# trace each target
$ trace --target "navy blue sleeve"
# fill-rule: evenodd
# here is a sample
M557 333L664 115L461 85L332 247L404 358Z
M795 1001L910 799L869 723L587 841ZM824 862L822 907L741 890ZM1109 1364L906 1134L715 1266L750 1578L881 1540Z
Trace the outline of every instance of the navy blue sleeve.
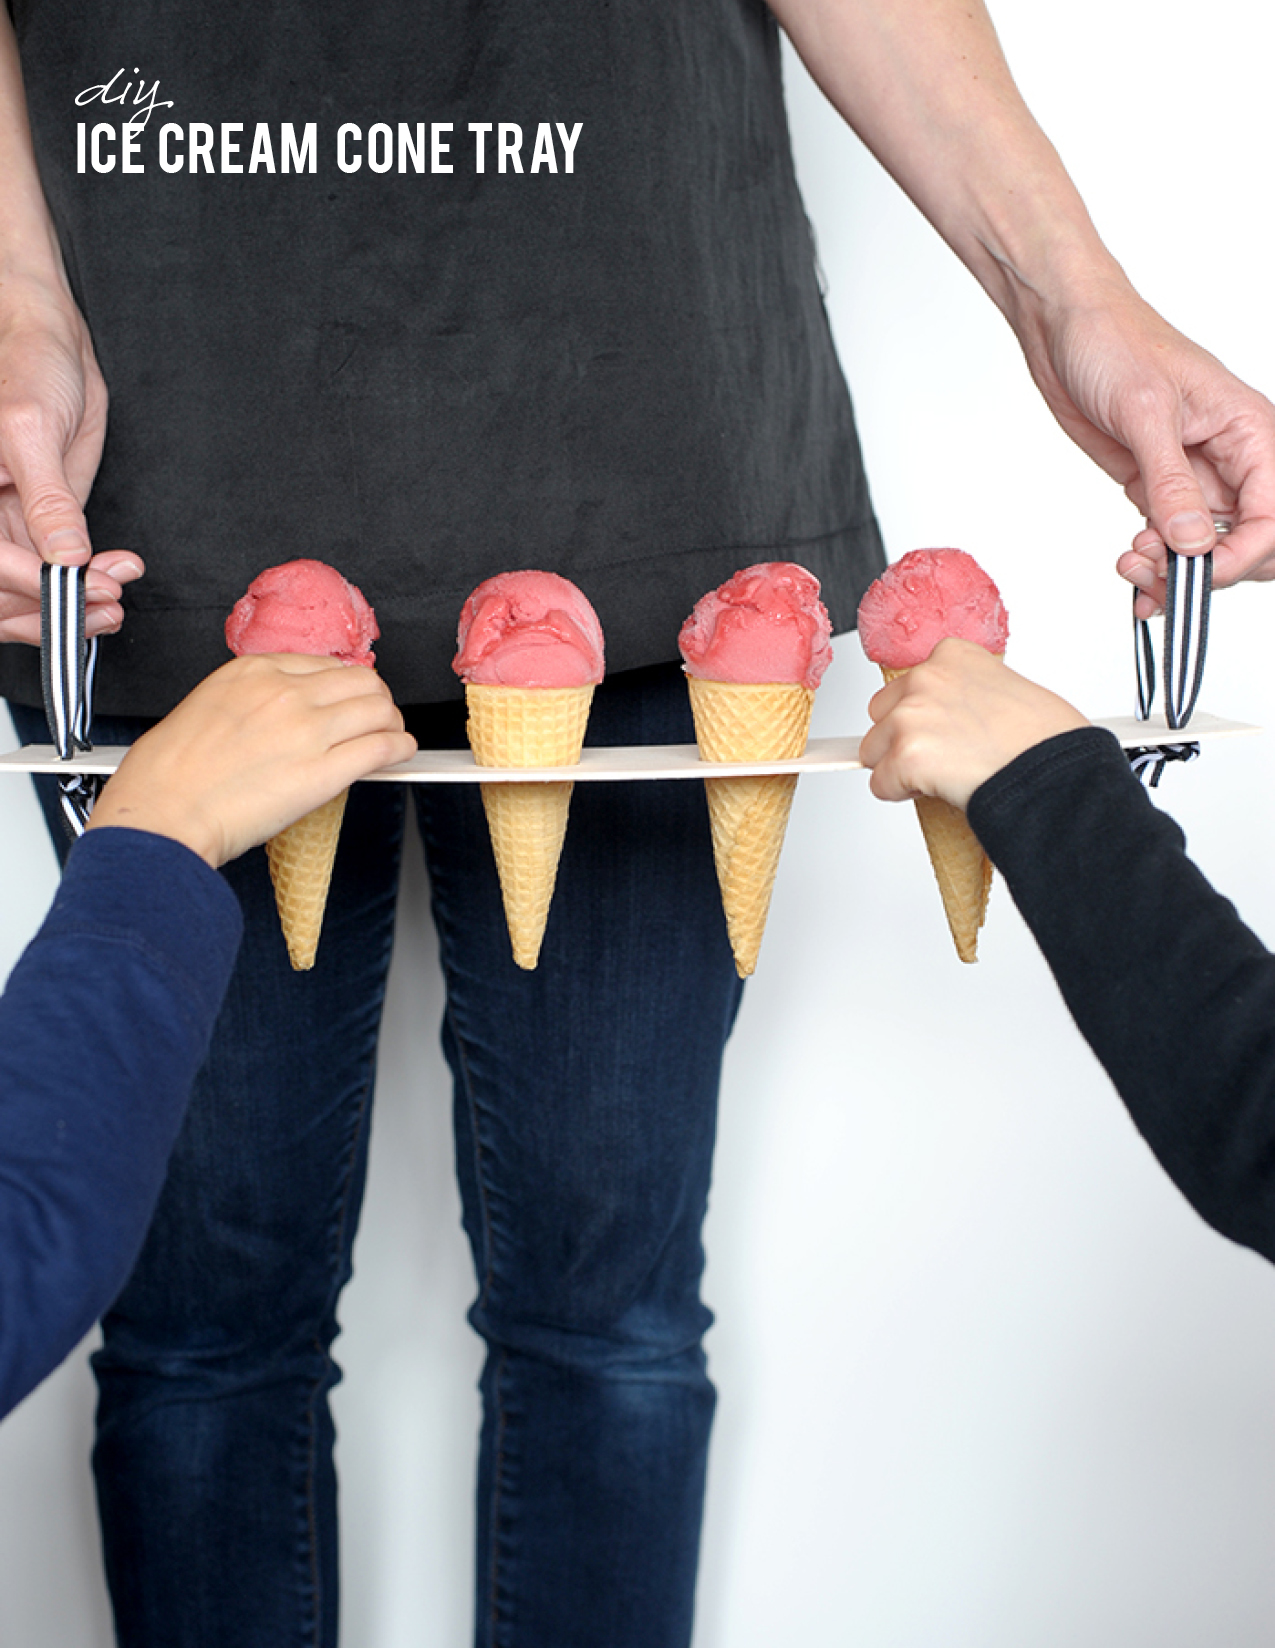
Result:
M1090 727L1060 735L1025 753L980 788L970 801L969 819L1038 942L1074 1017L1160 1162L1200 1214L1224 1234L1275 1260L1275 958L1187 857L1181 829L1149 800L1112 735Z
M87 833L73 848L53 909L15 968L0 1003L0 1415L8 1411L63 1359L119 1292L136 1258L158 1196L195 1073L205 1054L237 951L243 920L226 882L180 843L142 832L104 827Z

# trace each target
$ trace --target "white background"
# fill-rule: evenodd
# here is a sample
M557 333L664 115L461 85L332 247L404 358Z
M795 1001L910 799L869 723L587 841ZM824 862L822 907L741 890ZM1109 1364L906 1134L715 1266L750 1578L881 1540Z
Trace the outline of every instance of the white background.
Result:
M911 809L875 804L861 774L808 777L799 792L761 964L728 1058L708 1244L712 1371L722 1392L710 1481L698 1631L702 1645L1269 1644L1275 1635L1275 1272L1205 1229L1162 1176L1076 1033L1003 888L995 891L980 964L955 960ZM974 551L1001 584L1012 619L1011 661L1097 714L1133 708L1127 591L1110 567L1139 523L1119 492L1065 441L1035 396L1009 333L978 289L790 63L790 101L801 174L830 284L829 307L856 401L889 552L953 543ZM348 1376L337 1397L344 1507L346 1643L455 1646L469 1641L469 1505L480 1349L462 1319L472 1288L451 1176L447 1088L435 1036L442 1000L418 864L408 874L386 1026L368 1203L338 1349ZM1151 0L995 0L993 11L1025 93L1077 178L1102 232L1141 288L1170 318L1259 386L1274 387L1269 80L1275 21L1262 0L1151 4ZM92 1397L81 1353L0 1429L0 1643L71 1646L109 1642L86 1463ZM1270 737L1220 747L1166 775L1160 799L1184 822L1196 857L1269 942L1275 937ZM1204 708L1275 726L1267 637L1275 594L1254 586L1218 600ZM0 967L8 968L51 897L54 862L23 780L0 780ZM816 733L860 731L874 679L852 638L844 641L818 701Z

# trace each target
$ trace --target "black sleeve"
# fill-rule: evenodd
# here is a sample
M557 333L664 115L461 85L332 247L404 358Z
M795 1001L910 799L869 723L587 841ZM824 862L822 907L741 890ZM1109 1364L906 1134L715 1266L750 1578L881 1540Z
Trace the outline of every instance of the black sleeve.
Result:
M1200 1214L1221 1232L1275 1260L1275 959L1186 856L1183 832L1144 794L1113 735L1088 727L1058 736L1027 752L983 785L970 800L968 816L1045 955L1075 1021L1101 1061L1161 1164Z
M242 923L237 903L226 882L182 845L141 831L105 828L87 833L73 849L53 909L16 966L0 1003L0 1415L10 1409L64 1358L123 1287L147 1229L196 1070L203 1059L237 951Z

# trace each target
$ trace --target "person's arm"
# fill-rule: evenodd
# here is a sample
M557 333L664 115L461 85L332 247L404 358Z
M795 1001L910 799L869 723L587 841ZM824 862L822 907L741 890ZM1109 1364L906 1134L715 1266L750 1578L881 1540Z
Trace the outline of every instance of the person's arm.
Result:
M107 418L107 395L86 326L71 295L33 154L17 46L7 8L0 6L0 640L39 644L39 571L42 560L76 564L90 561L90 543L83 510L100 459ZM120 600L123 585L142 575L141 557L116 549L93 557L86 588L90 604L86 627L90 636L116 630L124 620Z
M144 1238L193 1080L205 1053L242 931L238 906L227 884L192 852L172 838L117 829L89 833L73 848L55 904L36 938L15 967L0 1003L0 1416L13 1407L70 1352L123 1287Z
M1166 1171L1205 1219L1221 1232L1275 1260L1275 959L1188 859L1180 829L1151 803L1112 734L1090 727L1076 709L968 642L948 639L927 660L874 695L869 707L875 725L860 745L875 794L890 801L931 794L961 808L999 871L1053 971L1068 1007Z
M1117 565L1145 595L1138 606L1147 615L1163 600L1164 545L1189 553L1215 547L1215 582L1275 577L1275 407L1175 330L1141 300L1098 237L1075 187L1017 91L982 0L771 0L772 9L821 89L985 288L1014 328L1037 386L1064 429L1126 492L1151 523ZM1218 543L1212 523L1215 512L1233 518L1234 532Z
M1099 729L1062 734L1015 759L973 793L967 815L1048 961L1070 1011L1164 1169L1204 1219L1225 1235L1275 1261L1275 958L1187 857L1182 832L1149 799L1113 737Z
M72 851L55 905L0 996L0 1414L17 1402L65 1356L123 1285L142 1242L195 1072L203 1058L233 963L241 926L237 905L215 868L275 834L370 772L409 759L416 747L384 685L372 670L317 657L266 655L236 659L215 673L132 748L97 802L88 829Z

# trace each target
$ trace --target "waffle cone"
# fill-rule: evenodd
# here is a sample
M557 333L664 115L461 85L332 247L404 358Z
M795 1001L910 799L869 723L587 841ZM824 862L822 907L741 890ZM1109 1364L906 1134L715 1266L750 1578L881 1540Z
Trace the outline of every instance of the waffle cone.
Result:
M301 972L314 966L328 894L330 880L348 794L348 790L308 814L267 842L266 851L280 919L292 967Z
M741 979L755 971L796 783L797 775L705 780L715 861L736 968ZM804 753L815 693L798 683L734 684L687 677L700 755L707 761L757 762L789 760Z
M516 965L527 970L536 968L557 874L573 786L571 782L483 784L481 789ZM578 763L593 692L593 685L563 689L523 688L467 684L468 734L475 759L480 766L518 768L570 766Z
M961 810L938 798L918 797L915 806L944 905L945 912L959 958L966 963L976 962L978 933L985 919L992 878L993 867ZM881 666L886 683L907 671Z

